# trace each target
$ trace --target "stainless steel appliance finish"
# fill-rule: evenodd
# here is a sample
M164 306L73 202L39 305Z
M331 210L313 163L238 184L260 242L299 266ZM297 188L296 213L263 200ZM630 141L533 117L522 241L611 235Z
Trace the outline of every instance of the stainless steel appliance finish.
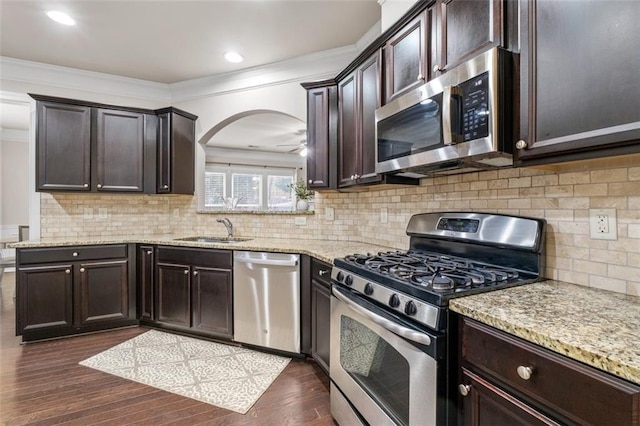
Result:
M300 268L299 255L293 254L234 251L234 341L294 353L300 353Z
M420 425L456 425L455 401L455 339L449 340L448 303L451 298L535 282L544 270L544 248L545 220L493 214L461 212L415 214L408 223L407 233L410 237L409 249L368 254L355 254L335 259L332 270L331 329L331 351L332 409L336 409L335 418L342 426L341 418L345 418L345 424L352 424L361 417L369 424Z
M512 165L513 140L511 129L511 64L508 53L498 48L494 48L449 71L376 110L376 173L402 173L414 177L508 166Z

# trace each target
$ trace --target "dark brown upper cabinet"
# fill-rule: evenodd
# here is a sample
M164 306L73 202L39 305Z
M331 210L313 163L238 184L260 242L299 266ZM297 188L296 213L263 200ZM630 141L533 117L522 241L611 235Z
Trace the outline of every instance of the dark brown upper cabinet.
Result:
M337 137L337 89L335 81L328 80L312 83L306 83L302 85L307 91L307 155L306 159L307 167L307 187L315 189L336 189Z
M184 111L171 107L156 111L159 118L158 153L157 158L157 176L156 193L194 194L195 121L197 117Z
M110 191L115 192L144 192L143 178L144 166L144 114L119 110L96 108L95 160L96 168L94 188L100 192Z
M354 72L338 83L339 115L339 176L338 183L339 187L343 187L361 184L368 184L381 181L383 177L375 173L375 111L380 105L380 51L366 61Z
M637 75L640 68L640 56L637 52L640 40L637 24L640 20L640 9L637 2L615 1L615 8L601 2L573 1L523 1L521 3L521 34L520 139L517 143L516 157L520 165L552 163L640 152L640 80Z
M37 120L36 131L36 190L41 191L57 191L167 193L194 194L195 116L171 107L156 111L116 106L38 95L31 95L36 101Z
M37 103L37 119L36 136L37 144L36 167L36 183L38 191L49 191L53 190L70 191L91 191L91 148L91 108L77 105L62 104L54 102L41 101Z
M431 42L435 47L435 54L432 58L433 65L431 69L433 78L434 77L491 48L502 44L503 18L503 0L439 0L436 4L436 20L438 28L435 32L436 36Z
M414 88L424 83L428 77L429 61L428 48L429 44L428 40L429 28L428 12L424 11L391 37L384 46L385 68L385 103Z

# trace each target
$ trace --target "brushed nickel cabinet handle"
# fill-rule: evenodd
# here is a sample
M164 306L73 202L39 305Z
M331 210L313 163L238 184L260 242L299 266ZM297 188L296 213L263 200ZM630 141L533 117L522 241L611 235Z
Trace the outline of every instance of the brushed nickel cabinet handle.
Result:
M80 268L80 272L83 273L85 272L85 268Z
M65 272L65 274L70 274L71 272L71 270L70 269L66 269Z
M198 275L198 271L193 271L193 275L196 276Z
M88 183L84 183L86 184L83 184L84 189L85 188L89 188L89 184Z
M151 255L153 253L152 250L148 250L146 253L147 255Z
M312 178L311 180L310 178L308 181L309 184L312 184L313 182Z
M319 275L322 276L323 276L329 272L328 270L319 270Z
M529 380L531 377L533 373L533 369L532 367L524 366L518 366L517 368L517 372L518 376L524 380Z
M458 386L458 390L461 395L465 397L469 394L471 390L471 386L470 385L460 384Z
M163 189L168 189L169 187L169 185L168 184L164 184L163 187Z
M74 257L78 257L79 253L77 252L73 252L72 255Z
M527 148L528 145L526 141L522 140L518 140L516 143L516 148L519 149L523 149Z
M189 273L189 270L185 270L184 273L186 275L190 274Z
M100 189L104 186L101 184L97 184L97 188Z

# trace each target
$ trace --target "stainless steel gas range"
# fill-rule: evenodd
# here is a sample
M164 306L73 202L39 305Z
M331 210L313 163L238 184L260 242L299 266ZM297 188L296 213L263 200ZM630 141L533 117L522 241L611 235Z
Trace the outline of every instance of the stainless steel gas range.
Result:
M452 298L538 281L544 269L545 220L505 215L457 212L415 214L409 221L406 233L411 237L409 250L353 255L335 259L332 271L331 328L331 413L340 425L362 424L383 425L442 425L455 424L455 364L452 360L456 351L454 338L449 338L448 301Z

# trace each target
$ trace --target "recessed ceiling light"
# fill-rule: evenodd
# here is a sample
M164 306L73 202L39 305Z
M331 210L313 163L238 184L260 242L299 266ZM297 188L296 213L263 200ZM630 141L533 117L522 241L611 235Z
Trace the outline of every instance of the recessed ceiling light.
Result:
M243 61L243 56L236 52L231 51L225 53L224 56L227 61L234 63L239 63Z
M46 13L49 18L59 23L70 26L75 25L75 20L73 20L70 16L63 12L57 11L48 11Z

